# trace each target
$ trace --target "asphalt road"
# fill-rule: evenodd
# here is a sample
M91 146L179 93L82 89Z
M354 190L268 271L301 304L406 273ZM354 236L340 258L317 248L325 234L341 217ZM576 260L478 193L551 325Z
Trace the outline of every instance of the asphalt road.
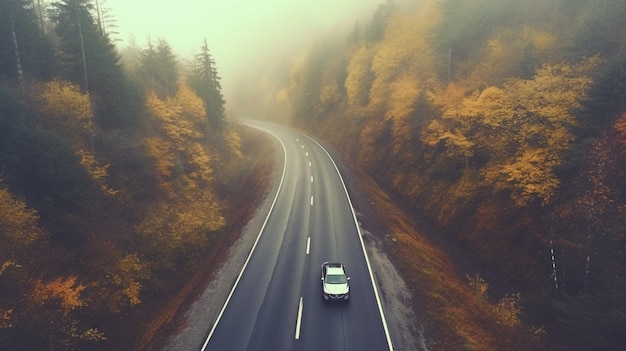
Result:
M279 140L285 151L285 162L279 189L269 214L258 238L216 322L205 341L202 350L216 351L259 350L284 351L307 350L393 350L382 308L379 301L352 206L337 168L327 152L315 141L290 129L268 124L248 122L253 126L269 133ZM325 261L341 261L346 265L351 287L351 301L347 303L323 302L321 295L320 264Z

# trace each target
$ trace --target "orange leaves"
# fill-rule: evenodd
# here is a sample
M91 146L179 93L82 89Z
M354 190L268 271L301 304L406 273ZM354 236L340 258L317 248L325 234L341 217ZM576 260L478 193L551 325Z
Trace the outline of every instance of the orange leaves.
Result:
M459 103L459 92L455 85L428 95L432 102L441 108L444 120L431 122L421 141L433 146L443 141L450 152L471 156L473 147L489 150L489 163L483 170L484 180L491 184L494 190L508 190L518 206L523 206L536 199L545 205L551 200L559 186L559 180L553 170L561 161L561 153L570 146L574 138L569 131L569 126L576 123L571 111L579 106L591 81L589 74L600 62L596 56L573 66L568 64L546 65L537 70L534 79L510 79L503 87L493 86L467 96Z
M391 17L390 22L385 33L385 40L380 43L372 59L371 70L375 76L370 91L370 110L379 111L384 107L390 93L389 84L406 76L412 77L414 84L422 86L429 86L434 82L436 73L437 59L435 52L429 41L440 19L440 13L438 5L433 0L424 4L421 10L411 14L397 14Z
M213 191L215 158L207 144L204 133L210 130L202 101L188 87L182 86L176 96L162 100L154 94L149 95L146 103L155 123L155 135L143 139L146 150L153 159L163 193L160 200L147 209L143 218L135 228L141 237L150 255L158 267L172 268L176 257L204 249L208 243L207 234L223 227L225 223L217 197ZM120 278L124 288L123 293L131 304L139 303L139 295L141 284L129 274L118 273L119 277L128 276L132 278ZM235 133L224 137L224 142L240 154L240 145ZM122 261L123 267L138 269L137 258L131 256Z
M414 132L410 117L414 114L416 102L420 93L415 81L410 78L405 76L393 82L390 88L391 91L389 105L390 105L385 114L385 119L392 121L391 131L394 143L394 151L398 152L400 146L411 139Z
M141 303L140 294L143 285L138 281L141 280L148 279L150 275L147 265L140 261L140 260L136 252L125 256L120 259L115 268L115 272L112 276L113 283L122 287L121 293L126 299L128 304L131 306Z
M501 166L499 169L500 176L504 176L504 179L497 177L492 173L487 173L486 177L502 188L512 188L511 193L511 197L520 207L536 199L540 199L543 205L547 204L555 193L560 183L558 178L553 172L553 168L557 165L560 160L559 156L555 153L548 149L525 149L512 161Z
M623 113L619 119L618 119L614 125L614 128L617 132L619 136L619 142L624 146L626 146L626 113Z
M75 308L85 306L85 301L80 298L81 293L87 286L81 284L77 284L77 276L70 276L66 278L60 277L46 283L40 280L36 282L32 296L33 302L40 304L44 304L51 300L59 300L64 316L66 316Z
M101 188L102 192L110 196L114 196L117 192L107 186L106 181L107 176L108 178L108 172L109 164L101 166L97 160L94 154L84 149L79 149L77 153L81 160L80 161L81 165L87 170L87 172L91 177Z
M38 226L38 215L36 211L28 208L23 201L13 196L2 184L0 178L0 238L5 244L22 246L30 243L43 235L42 229ZM12 252L7 252L7 254L12 254Z
M202 101L188 88L182 86L176 97L160 100L154 92L149 94L146 103L148 109L157 122L160 135L144 139L144 143L150 155L154 158L157 171L161 177L169 178L176 173L176 168L188 164L194 172L203 167L201 178L209 181L212 172L209 166L210 158L201 144L204 134L200 131L206 128L207 122Z
M348 67L348 74L344 82L348 98L348 102L353 105L366 105L368 102L369 89L373 78L373 74L371 71L371 63L373 52L374 51L362 46L355 54L353 54Z

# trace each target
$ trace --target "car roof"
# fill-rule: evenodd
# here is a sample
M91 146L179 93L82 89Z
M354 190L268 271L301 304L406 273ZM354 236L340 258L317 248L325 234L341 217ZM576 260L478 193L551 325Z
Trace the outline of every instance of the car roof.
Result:
M345 274L344 270L342 268L338 267L328 267L326 273L328 275L341 275Z

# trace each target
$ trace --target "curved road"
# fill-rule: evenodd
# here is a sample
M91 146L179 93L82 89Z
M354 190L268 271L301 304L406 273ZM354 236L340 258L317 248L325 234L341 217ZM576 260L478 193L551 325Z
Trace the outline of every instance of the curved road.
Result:
M314 140L290 129L258 122L247 122L252 126L267 132L279 140L285 151L285 162L281 182L269 214L240 275L205 342L201 351L242 350L267 351L320 350L393 350L380 301L377 294L354 212L342 179L329 154ZM344 261L351 280L351 301L347 303L331 303L322 301L321 293L320 266L323 261Z

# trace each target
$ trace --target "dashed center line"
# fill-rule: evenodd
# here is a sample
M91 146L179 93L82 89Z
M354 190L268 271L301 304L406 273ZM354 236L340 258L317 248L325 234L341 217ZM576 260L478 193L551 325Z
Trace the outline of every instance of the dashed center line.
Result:
M315 182L314 181L314 179L312 175L310 178L311 183Z
M310 203L311 206L313 206L314 201L313 200L313 196L311 196Z
M307 255L309 255L310 249L310 245L311 239L309 236L307 239L306 254Z
M302 315L303 307L303 299L301 296L299 303L298 313L296 325L295 335L295 339L298 340L300 337L300 332Z

